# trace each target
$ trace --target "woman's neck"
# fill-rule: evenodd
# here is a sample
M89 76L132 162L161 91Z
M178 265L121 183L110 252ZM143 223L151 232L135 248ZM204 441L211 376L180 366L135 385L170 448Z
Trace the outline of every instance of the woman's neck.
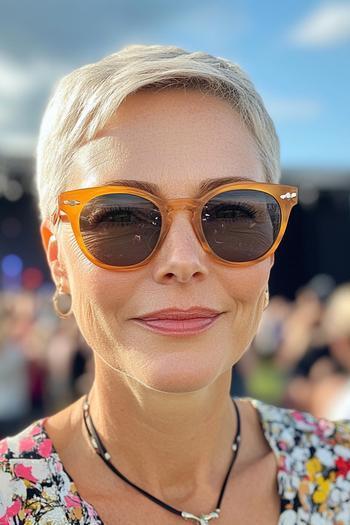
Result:
M116 376L115 372L96 366L95 380L89 395L91 419L115 466L134 483L143 487L149 492L166 501L174 501L193 496L198 491L212 493L214 489L219 493L222 482L232 456L231 446L235 435L237 422L233 404L229 394L231 378L231 372L225 373L205 389L185 394L159 392L146 387L135 380L126 380L120 375ZM84 438L88 439L86 428Z

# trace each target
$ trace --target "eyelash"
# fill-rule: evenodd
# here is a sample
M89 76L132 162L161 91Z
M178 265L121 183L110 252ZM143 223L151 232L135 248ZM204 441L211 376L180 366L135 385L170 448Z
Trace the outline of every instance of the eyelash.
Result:
M155 217L151 216L144 216L140 210L138 210L138 216L136 208L124 206L123 207L113 206L114 207L105 208L94 210L88 215L87 220L90 226L96 226L102 222L105 217L112 213L117 212L122 212L125 214L131 211L130 218L132 220L123 220L123 216L118 223L118 227L126 227L133 223L135 224L142 225L142 221L144 221L144 224L153 224L152 220L153 221L159 221L159 215L157 212ZM104 224L105 228L109 224L113 224L114 221L106 221ZM159 224L154 224L155 226L159 226ZM134 218L137 221L133 221Z
M87 219L90 225L93 226L98 224L111 213L118 212L122 211L123 213L128 212L132 209L129 207L122 207L114 206L114 207L98 209L93 210L91 214L89 214L88 219ZM121 221L118 226L125 226L130 224L130 221Z
M129 207L121 207L113 206L115 207L94 210L88 217L88 221L90 225L95 225L101 222L101 220L110 214L116 212L123 212L124 214L129 212L132 210L132 215L135 216L135 209L132 209ZM249 218L255 219L256 215L256 210L251 206L247 204L237 203L233 211L242 211L248 214ZM217 211L223 211L222 208L227 208L231 205L222 204L214 208L214 213ZM127 221L119 220L121 221L117 225L122 227L130 224L131 220Z
M234 211L243 211L247 214L249 219L255 219L256 217L256 211L254 207L249 205L250 204L242 203L234 203L235 206ZM223 204L221 204L213 208L214 213L214 215L216 211L221 211L223 210L219 208L226 208L231 205Z

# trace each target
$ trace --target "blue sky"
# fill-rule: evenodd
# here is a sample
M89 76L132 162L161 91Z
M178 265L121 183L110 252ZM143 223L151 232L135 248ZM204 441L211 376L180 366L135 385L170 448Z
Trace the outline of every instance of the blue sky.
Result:
M229 59L241 65L246 71L262 96L275 124L281 143L282 166L292 168L350 168L350 1L318 1L286 0L282 1L236 0L124 0L22 0L20 5L12 0L1 0L0 37L0 153L29 154L33 152L41 116L50 93L59 77L82 64L93 61L130 43L150 43L173 44L191 50L203 50Z

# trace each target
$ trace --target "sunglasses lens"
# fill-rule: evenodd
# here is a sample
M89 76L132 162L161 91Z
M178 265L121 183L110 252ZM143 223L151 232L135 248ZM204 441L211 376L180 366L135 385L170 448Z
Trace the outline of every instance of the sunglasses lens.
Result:
M281 211L278 203L273 196L258 190L233 190L217 194L204 205L201 218L203 232L208 244L215 254L229 262L246 262L257 259L263 255L271 248L279 233L281 224Z
M95 258L104 263L113 266L127 266L136 264L146 259L153 251L158 241L161 229L161 214L157 206L150 201L139 196L128 194L105 194L91 199L83 208L79 219L80 225L80 231L85 245L88 250Z

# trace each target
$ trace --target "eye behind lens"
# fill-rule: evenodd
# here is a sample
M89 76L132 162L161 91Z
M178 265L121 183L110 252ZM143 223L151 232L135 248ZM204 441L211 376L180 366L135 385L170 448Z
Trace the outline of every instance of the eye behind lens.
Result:
M131 266L139 263L146 259L151 254L158 242L162 225L161 213L154 203L142 197L129 194L105 194L91 199L82 209L79 219L80 232L86 249L98 260L110 266Z
M203 208L201 218L203 233L209 246L216 255L229 262L248 262L262 257L271 247L277 238L281 225L281 212L279 204L273 196L258 190L232 190L214 196Z

